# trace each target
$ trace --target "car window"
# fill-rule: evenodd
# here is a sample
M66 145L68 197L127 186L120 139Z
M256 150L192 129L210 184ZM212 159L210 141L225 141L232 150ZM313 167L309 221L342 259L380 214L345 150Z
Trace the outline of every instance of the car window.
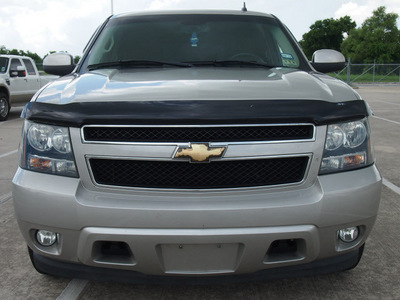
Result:
M16 71L18 66L22 66L22 64L19 59L15 59L15 58L11 60L11 65L10 70Z
M88 65L129 60L149 60L183 62L216 61L234 60L259 62L278 67L299 67L301 62L296 51L295 43L291 38L273 18L252 16L247 17L232 15L165 15L163 16L129 17L111 20L99 37L94 46L89 57Z
M7 70L8 63L9 59L5 57L0 57L0 73L5 73Z
M28 59L23 59L23 61L26 67L27 71L29 75L36 75L36 73L35 69L32 64L30 60Z

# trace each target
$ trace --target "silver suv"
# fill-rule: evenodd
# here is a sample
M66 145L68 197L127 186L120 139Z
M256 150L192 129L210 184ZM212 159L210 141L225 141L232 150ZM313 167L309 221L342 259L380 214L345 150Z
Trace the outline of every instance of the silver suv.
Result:
M13 180L13 194L16 214L21 231L27 243L32 263L39 272L60 276L114 280L193 280L215 280L275 278L346 270L355 267L360 260L365 242L377 217L381 188L381 177L375 165L371 145L368 106L351 87L322 73L342 68L346 61L337 51L323 50L316 52L310 64L290 32L275 16L253 12L231 11L181 11L128 14L110 17L93 35L79 64L75 67L69 54L58 53L48 56L43 64L47 72L65 76L40 90L22 112L25 119L20 150L20 164Z

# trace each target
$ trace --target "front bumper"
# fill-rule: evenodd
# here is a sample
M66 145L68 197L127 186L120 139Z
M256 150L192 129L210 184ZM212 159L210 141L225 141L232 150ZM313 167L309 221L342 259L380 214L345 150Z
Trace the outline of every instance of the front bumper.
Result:
M340 257L350 258L336 269L342 270L353 266L359 249L365 242L375 221L379 205L381 185L381 176L374 165L360 170L331 175L319 176L311 186L214 191L192 191L100 190L86 189L78 179L41 174L19 169L13 179L15 211L21 231L29 247L35 252L34 257L43 262L55 261L54 265L71 263L79 269L87 266L110 269L120 269L153 276L205 276L250 274L261 271L282 268L307 269L323 265L327 266ZM39 246L34 237L37 229L49 230L60 234L57 243L50 247ZM359 226L361 235L353 243L343 243L337 237L337 230L351 226Z
M241 275L216 276L198 277L187 276L183 277L171 276L151 276L141 273L133 271L86 266L82 264L68 263L51 259L35 253L29 248L29 254L32 262L37 271L41 273L60 277L119 282L141 284L168 284L166 285L189 284L212 284L235 283L249 282L282 279L304 276L312 276L348 270L356 266L360 260L364 249L364 245L361 247L348 253L308 263L278 268L274 268L260 271L253 273Z

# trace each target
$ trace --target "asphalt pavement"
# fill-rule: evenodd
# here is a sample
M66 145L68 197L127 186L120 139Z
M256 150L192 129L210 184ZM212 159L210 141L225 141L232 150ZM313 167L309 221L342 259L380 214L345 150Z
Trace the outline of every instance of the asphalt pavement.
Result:
M384 184L379 214L374 228L367 242L363 257L359 265L350 271L319 276L271 281L236 284L189 286L162 286L109 283L72 279L55 278L37 273L31 265L25 243L20 233L14 216L11 181L18 164L18 155L17 151L21 133L22 121L19 117L22 107L13 108L9 120L0 124L0 295L0 299L153 299L330 299L400 299L400 158L400 85L366 85L356 89L370 105L374 113L371 122L377 164L384 180Z

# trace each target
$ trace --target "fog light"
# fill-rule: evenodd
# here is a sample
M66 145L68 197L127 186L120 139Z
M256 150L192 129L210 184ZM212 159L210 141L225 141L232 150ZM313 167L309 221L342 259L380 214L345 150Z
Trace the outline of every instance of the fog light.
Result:
M343 229L342 229L338 231L338 236L343 242L347 242L347 243L355 241L358 237L359 235L359 231L358 227L351 227Z
M57 239L57 234L53 232L44 230L38 230L36 234L36 238L39 244L46 247L52 246L56 241Z

